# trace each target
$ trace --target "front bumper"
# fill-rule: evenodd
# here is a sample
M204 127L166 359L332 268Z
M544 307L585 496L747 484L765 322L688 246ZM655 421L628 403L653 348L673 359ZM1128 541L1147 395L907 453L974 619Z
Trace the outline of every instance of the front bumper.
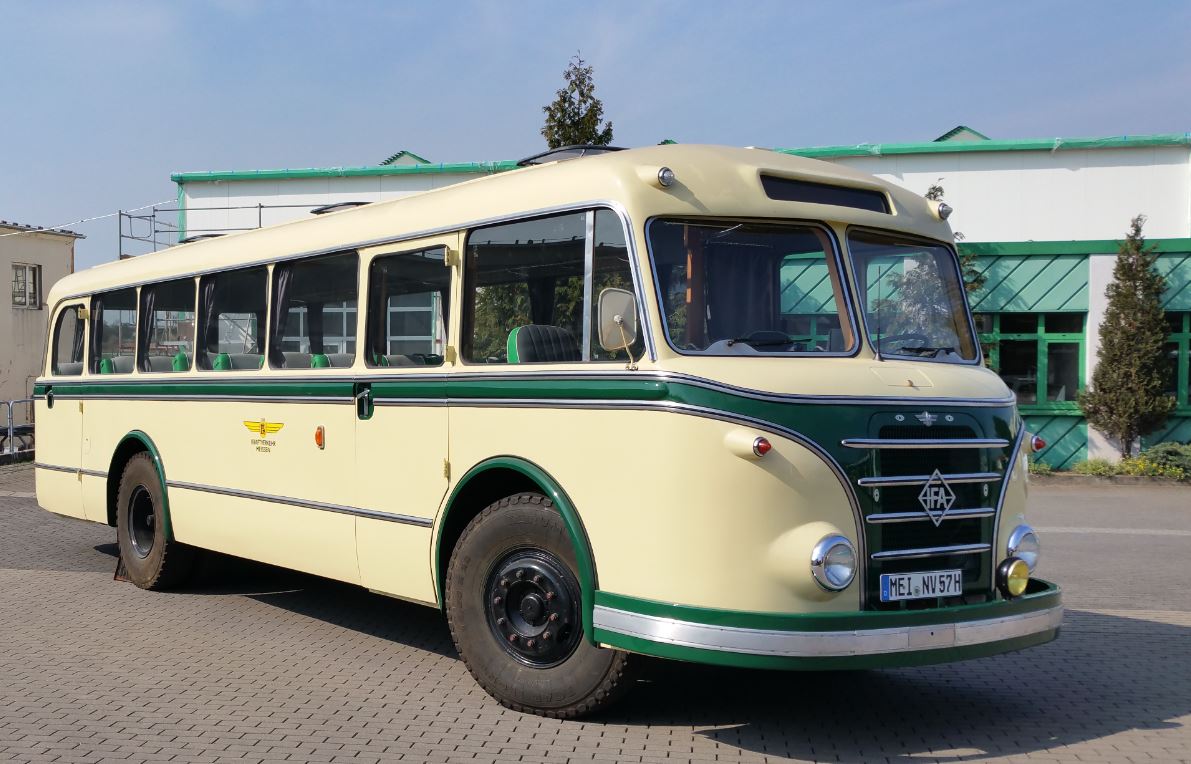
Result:
M725 665L811 670L910 666L970 659L1012 651L1049 642L1058 637L1062 616L1061 590L1054 584L1033 578L1025 595L1014 599L931 610L790 615L720 611L658 603L597 591L592 617L596 643L654 656Z

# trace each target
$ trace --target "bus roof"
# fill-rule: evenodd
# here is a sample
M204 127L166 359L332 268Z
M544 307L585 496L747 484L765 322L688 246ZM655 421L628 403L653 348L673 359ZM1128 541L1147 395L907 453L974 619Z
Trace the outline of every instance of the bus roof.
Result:
M308 254L346 250L472 227L487 221L582 205L612 204L625 212L638 231L648 218L661 215L774 218L822 220L889 229L950 241L950 229L934 217L926 200L908 190L846 167L762 149L675 144L633 149L527 167L366 206L196 242L87 269L62 279L52 289L48 300L52 306L63 298ZM893 206L890 213L820 204L769 199L759 181L762 174L826 184L873 190L887 194ZM673 170L677 181L669 188L661 188L656 181L658 170L665 165Z

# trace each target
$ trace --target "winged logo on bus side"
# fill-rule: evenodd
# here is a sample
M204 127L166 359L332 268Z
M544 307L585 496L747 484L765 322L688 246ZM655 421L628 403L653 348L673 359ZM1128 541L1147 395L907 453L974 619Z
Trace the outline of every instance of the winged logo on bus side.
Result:
M243 421L244 426L251 432L257 434L261 437L278 432L284 427L284 423L277 423L269 422L264 419L258 421L246 420Z

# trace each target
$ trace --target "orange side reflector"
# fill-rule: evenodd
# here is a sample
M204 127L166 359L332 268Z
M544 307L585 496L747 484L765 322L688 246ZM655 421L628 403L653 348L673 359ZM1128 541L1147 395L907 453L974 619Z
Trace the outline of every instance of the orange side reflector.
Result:
M314 434L314 441L320 450L325 449L325 430L324 426L320 425L316 427Z

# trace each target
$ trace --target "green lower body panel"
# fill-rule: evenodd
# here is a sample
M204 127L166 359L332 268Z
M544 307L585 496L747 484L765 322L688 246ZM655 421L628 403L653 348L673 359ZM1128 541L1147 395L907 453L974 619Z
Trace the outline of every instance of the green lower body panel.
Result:
M1044 644L1057 638L1062 618L1061 592L1056 585L1035 578L1021 597L971 605L915 611L793 615L723 611L654 602L603 592L596 593L593 619L596 642L640 654L720 665L801 670L863 669L923 665L978 658Z

